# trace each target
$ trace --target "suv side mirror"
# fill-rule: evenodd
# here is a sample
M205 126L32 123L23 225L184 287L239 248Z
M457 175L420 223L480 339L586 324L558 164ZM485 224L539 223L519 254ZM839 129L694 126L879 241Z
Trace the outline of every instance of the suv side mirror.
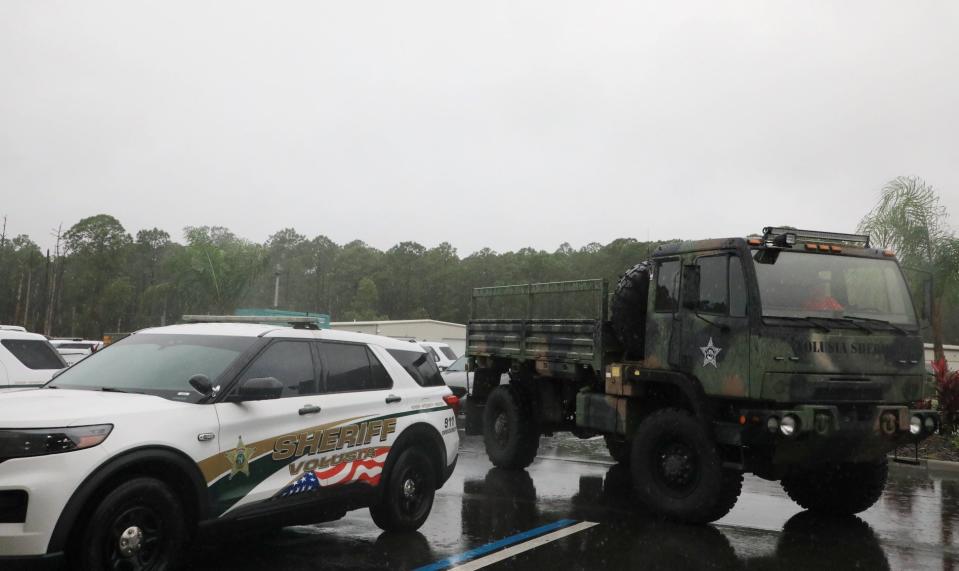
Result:
M682 304L685 309L696 310L700 304L699 294L700 290L701 272L700 266L696 265L684 265L683 270L682 295Z
M237 392L240 401L255 400L266 400L278 398L282 395L283 385L280 381L273 377L265 377L261 378L253 378L242 381Z

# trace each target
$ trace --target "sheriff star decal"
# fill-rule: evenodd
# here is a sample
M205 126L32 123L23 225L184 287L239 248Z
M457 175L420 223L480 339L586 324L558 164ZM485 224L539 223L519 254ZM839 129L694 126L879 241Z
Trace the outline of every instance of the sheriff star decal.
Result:
M229 480L238 473L242 473L247 476L250 476L249 466L249 462L253 455L254 451L254 447L245 446L240 436L236 448L226 453L226 457L230 465L230 471Z
M715 368L718 368L717 358L722 349L715 346L711 337L710 336L708 343L705 347L699 347L703 355L703 367L711 365Z

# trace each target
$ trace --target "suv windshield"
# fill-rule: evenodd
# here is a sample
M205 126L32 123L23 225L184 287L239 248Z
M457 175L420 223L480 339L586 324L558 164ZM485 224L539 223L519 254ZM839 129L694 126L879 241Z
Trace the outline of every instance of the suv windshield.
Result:
M113 389L118 391L146 393L177 400L196 401L202 396L189 385L189 379L198 374L206 375L216 386L218 378L239 355L257 340L252 337L161 334L135 334L91 355L64 372L47 385L48 387L94 389Z
M755 263L764 317L856 319L885 321L891 324L915 326L917 322L909 292L899 267L893 260L782 251L773 263Z

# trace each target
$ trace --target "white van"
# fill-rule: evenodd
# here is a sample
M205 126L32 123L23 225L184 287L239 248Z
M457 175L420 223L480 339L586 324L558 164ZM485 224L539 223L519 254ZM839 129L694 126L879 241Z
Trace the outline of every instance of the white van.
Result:
M0 330L0 390L16 388L38 387L49 381L55 373L67 366L63 359L43 335L5 328Z

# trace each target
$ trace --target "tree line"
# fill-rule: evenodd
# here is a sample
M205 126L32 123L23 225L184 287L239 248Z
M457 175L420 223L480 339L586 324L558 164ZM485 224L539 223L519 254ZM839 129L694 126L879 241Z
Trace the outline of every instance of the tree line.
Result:
M429 249L415 241L402 242L384 251L357 240L340 245L322 234L311 238L291 228L279 230L261 244L239 237L226 228L213 226L186 227L179 242L162 229L152 228L131 235L115 217L103 213L80 220L66 230L56 229L54 248L44 252L28 235L7 236L5 218L0 220L0 323L15 324L52 336L98 338L105 334L176 322L184 314L229 314L239 307L273 307L277 276L279 308L329 314L334 321L427 318L462 323L468 319L470 291L473 287L602 277L613 283L629 267L647 258L659 243L621 237L606 244L592 243L577 249L565 242L552 252L531 248L499 253L488 248L463 256L447 241ZM875 245L895 247L904 263L923 268L937 276L933 323L939 342L959 343L959 240L948 230L945 213L934 190L919 179L899 178L882 189L877 207L864 217L859 229L872 233Z
M278 304L279 308L329 314L334 321L426 318L463 323L468 317L470 291L475 287L516 283L604 277L614 281L625 269L647 257L659 242L645 243L628 237L605 244L592 243L576 250L566 243L552 252L530 248L501 253L486 248L463 257L446 241L430 249L416 242L402 242L384 251L357 240L340 245L323 235L310 238L290 228L277 231L262 244L243 239L224 227L185 227L181 243L159 228L141 230L133 237L113 215L101 214L83 219L57 235L56 247L44 253L26 234L10 238L0 232L0 323L21 325L47 335L97 338L107 333L173 323L183 314L229 314L239 307L273 307L275 279L279 277Z

